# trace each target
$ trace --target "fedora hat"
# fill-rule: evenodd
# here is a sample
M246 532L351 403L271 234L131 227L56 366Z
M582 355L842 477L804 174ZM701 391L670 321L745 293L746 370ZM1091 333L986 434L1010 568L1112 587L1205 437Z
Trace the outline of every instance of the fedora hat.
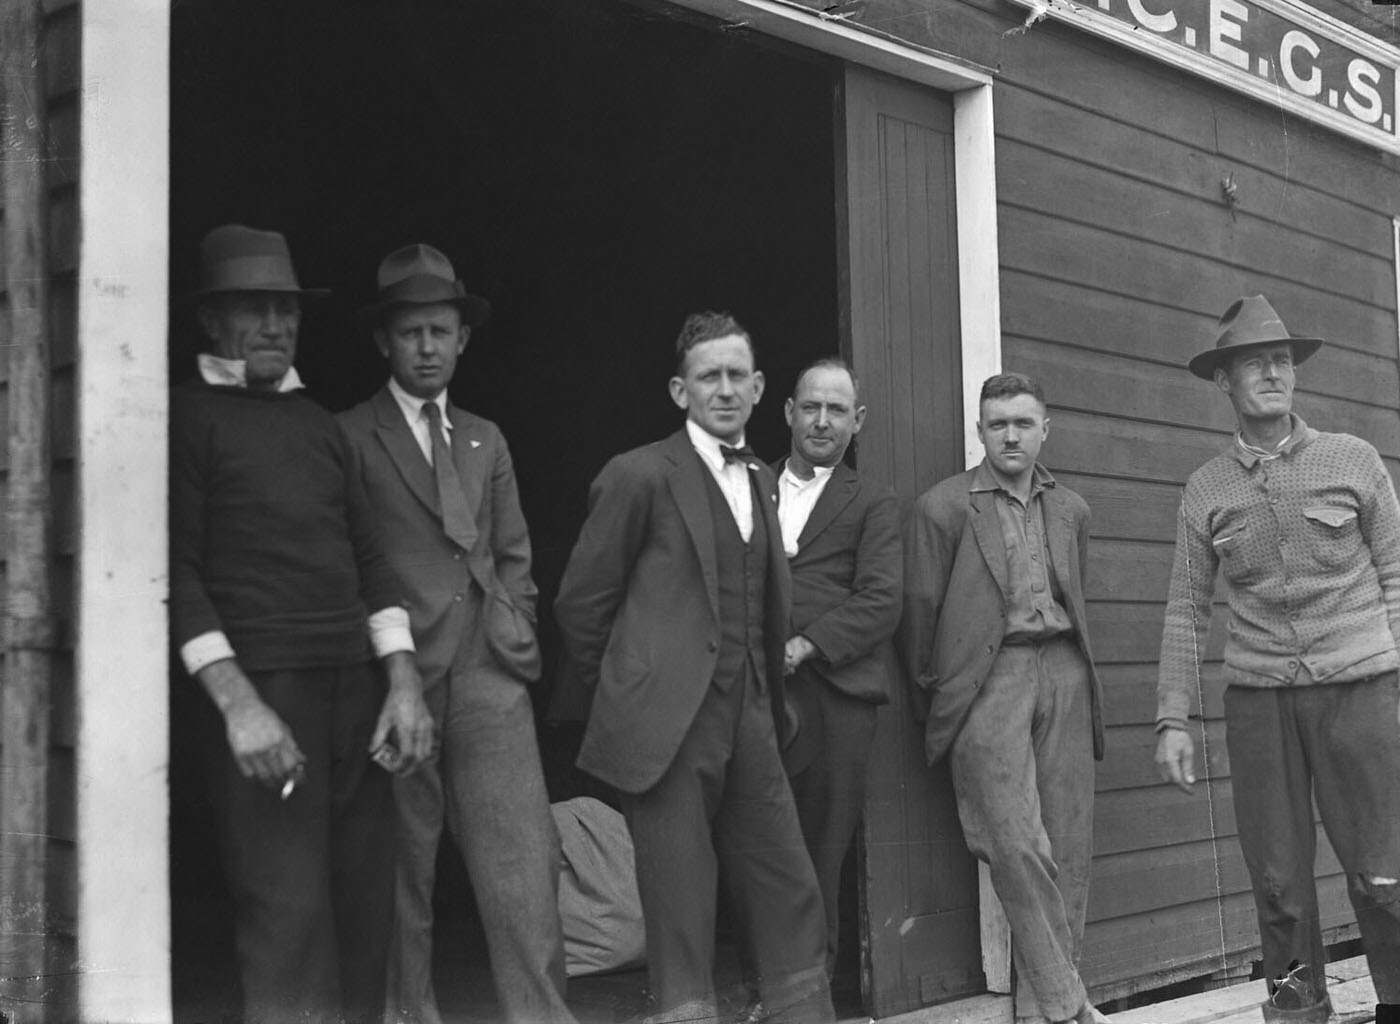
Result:
M358 315L365 324L373 325L387 310L399 305L452 304L460 310L464 326L478 327L487 320L491 311L490 303L480 296L467 292L447 257L439 250L427 244L417 243L395 250L383 259L377 271L378 296L374 302L362 308Z
M1259 346L1284 343L1292 345L1294 364L1300 364L1313 355L1323 343L1323 339L1291 336L1276 312L1262 294L1236 299L1218 320L1218 332L1214 347L1198 354L1189 361L1188 368L1197 377L1207 380L1213 379L1214 371L1237 352Z
M198 287L190 297L196 298L219 293L255 291L289 293L309 297L329 295L329 289L306 289L299 286L285 237L280 232L259 230L237 224L227 224L212 229L204 237L200 246L200 278Z

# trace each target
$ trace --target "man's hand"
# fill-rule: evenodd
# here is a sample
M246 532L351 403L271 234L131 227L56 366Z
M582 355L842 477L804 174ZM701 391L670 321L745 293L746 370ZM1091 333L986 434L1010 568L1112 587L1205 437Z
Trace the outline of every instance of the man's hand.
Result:
M817 654L818 650L814 644L803 635L795 635L786 642L784 662L785 675L792 675L800 664Z
M1194 769L1194 743L1190 733L1183 729L1169 726L1160 733L1155 761L1162 780L1172 783L1186 793L1190 794L1195 780Z
M395 773L401 775L409 774L432 754L436 739L436 726L422 695L422 683L412 652L396 652L386 656L383 660L389 683L389 690L369 746L371 752L376 751L393 736L399 755Z
M242 775L274 789L279 788L304 765L305 759L289 727L262 699L233 659L224 659L202 668L196 676L223 714L231 753Z

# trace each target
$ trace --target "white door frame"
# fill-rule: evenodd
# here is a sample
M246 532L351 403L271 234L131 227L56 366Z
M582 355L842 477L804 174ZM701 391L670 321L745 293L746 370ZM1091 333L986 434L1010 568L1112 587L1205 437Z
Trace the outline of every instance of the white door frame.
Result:
M169 0L128 0L122 3L87 2L81 6L80 189L81 242L77 297L77 446L78 534L76 635L78 952L80 1020L163 1022L171 1019L168 793L167 460L168 220Z

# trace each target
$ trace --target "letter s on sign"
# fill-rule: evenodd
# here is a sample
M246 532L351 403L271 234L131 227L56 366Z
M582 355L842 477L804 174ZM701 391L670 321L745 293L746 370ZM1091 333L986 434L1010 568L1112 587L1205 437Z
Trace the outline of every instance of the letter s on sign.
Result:
M1355 58L1348 64L1347 75L1350 90L1346 94L1343 101L1347 109L1355 118L1372 125L1381 119L1383 112L1383 102L1379 92L1376 88L1380 81L1380 72L1372 63L1360 58Z
M1249 54L1244 50L1225 39L1241 40L1241 26L1248 20L1249 12L1247 7L1235 0L1209 0L1209 30L1208 47L1211 55L1245 70L1249 70Z
M1323 89L1321 74L1314 63L1309 69L1310 73L1305 78L1299 75L1295 65L1295 55L1298 49L1306 50L1314 59L1318 57L1321 48L1306 34L1298 30L1290 30L1282 38L1279 53L1279 65L1284 79L1290 89L1303 96L1311 97L1319 95Z
M1174 11L1170 10L1163 14L1155 14L1147 10L1141 0L1128 0L1128 6L1133 16L1141 26L1154 32L1163 33L1174 30L1178 24Z

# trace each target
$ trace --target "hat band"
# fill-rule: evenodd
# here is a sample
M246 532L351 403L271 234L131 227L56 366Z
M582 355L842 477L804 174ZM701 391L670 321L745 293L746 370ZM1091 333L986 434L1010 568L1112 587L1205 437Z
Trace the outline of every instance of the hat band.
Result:
M280 255L262 255L256 256L227 258L206 269L206 276L200 290L207 292L224 291L286 291L297 292L302 290L288 261Z
M449 281L437 276L424 274L403 279L381 289L377 301L378 305L405 304L426 304L442 302L455 302L466 297L466 292L460 281Z

